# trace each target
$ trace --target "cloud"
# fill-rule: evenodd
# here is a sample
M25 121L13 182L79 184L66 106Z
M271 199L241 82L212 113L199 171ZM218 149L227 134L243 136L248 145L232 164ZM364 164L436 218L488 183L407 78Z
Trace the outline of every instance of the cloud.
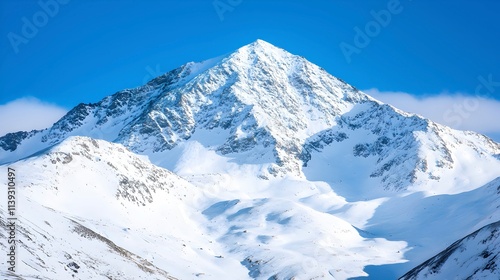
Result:
M55 122L67 113L67 110L56 105L43 102L38 99L31 97L25 97L0 105L0 118L1 122L0 131L0 137L10 132L25 131L30 131L34 129L43 129L51 126Z
M446 93L442 93L437 95L424 97L417 97L408 93L402 92L384 92L374 89L363 90L365 93L381 101L404 111L421 115L433 121L456 129L476 131L494 138L498 141L500 133L500 123L498 120L498 115L500 111L500 101L482 96L469 95L458 93L454 94Z

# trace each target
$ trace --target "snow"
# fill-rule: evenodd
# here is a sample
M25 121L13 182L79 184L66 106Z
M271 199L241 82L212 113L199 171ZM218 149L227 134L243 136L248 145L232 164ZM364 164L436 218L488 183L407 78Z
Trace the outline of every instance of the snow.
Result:
M136 89L122 91L97 103L80 107L53 127L24 138L13 153L0 148L0 173L13 166L18 172L20 225L27 234L21 234L19 274L27 278L37 274L52 279L75 277L79 279L166 279L166 274L179 279L292 279L397 278L476 229L500 220L498 186L500 145L473 132L456 131L374 100L302 58L259 40L228 55L198 63L188 63ZM6 199L1 198L0 209L5 216ZM72 261L79 265L78 273L71 271Z
M40 252L49 255L58 254L71 249L74 261L82 267L80 271L91 271L87 257L78 258L79 255L91 253L91 262L102 262L116 257L106 252L105 244L86 245L71 229L74 221L113 241L117 246L147 259L155 265L182 279L188 279L196 273L202 272L208 276L218 278L229 272L244 278L247 272L238 263L230 259L216 259L215 255L224 255L223 251L194 221L199 220L189 201L195 201L201 195L194 186L170 172L158 168L129 152L119 145L82 138L70 138L45 155L17 163L13 167L18 170L19 212L22 224L35 228L40 227L50 234L52 240L66 240L70 244L48 243L51 247ZM50 268L54 265L40 263L34 267L28 267L20 264L19 270L21 275L39 274L54 278L56 274L46 273L44 267ZM148 275L137 271L121 271L130 279L142 278L150 279ZM139 183L122 187L119 181L124 176L138 179ZM72 154L72 160L66 164L56 160L68 154ZM131 265L114 262L109 265L114 270L119 267ZM29 253L19 252L25 259L35 261ZM151 200L141 198L141 192L151 193ZM55 231L50 229L53 223L61 223L61 228ZM65 260L60 257L55 259L49 258L43 261L60 262ZM88 274L78 274L79 279L89 279ZM158 181L157 187L152 187L150 181ZM2 209L6 209L5 200L2 201ZM124 191L125 196L120 196L118 191ZM96 161L96 153L101 158ZM218 266L223 266L226 270L221 270ZM51 173L59 176L46 176ZM45 224L41 217L51 225ZM7 168L2 166L2 172ZM23 242L30 242L22 238Z
M401 279L457 279L466 277L468 279L498 279L500 272L497 263L500 250L499 237L499 221L488 225L478 230L455 242L445 250L404 275Z

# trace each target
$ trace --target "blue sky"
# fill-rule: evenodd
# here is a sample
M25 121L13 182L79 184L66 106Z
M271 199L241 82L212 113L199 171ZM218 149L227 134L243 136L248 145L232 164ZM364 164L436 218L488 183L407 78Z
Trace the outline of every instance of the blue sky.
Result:
M2 0L0 4L0 118L12 117L12 111L24 112L25 104L38 105L57 115L80 103L96 102L104 97L122 89L139 86L145 81L190 61L199 61L228 53L259 38L306 58L336 76L384 101L431 118L437 121L457 128L477 130L500 141L500 126L497 113L500 108L500 28L498 17L500 1L490 0L476 1L384 0L356 1L352 0L268 1L253 0L141 1L120 0L94 1L70 0ZM22 122L17 115L19 130ZM27 123L34 115L28 114Z

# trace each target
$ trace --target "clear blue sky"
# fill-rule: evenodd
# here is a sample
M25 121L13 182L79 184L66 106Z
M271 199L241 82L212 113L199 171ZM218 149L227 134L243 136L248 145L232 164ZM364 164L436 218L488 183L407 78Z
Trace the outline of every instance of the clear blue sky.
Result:
M341 0L277 1L243 0L151 1L110 0L106 1L58 0L1 0L0 5L0 55L0 105L23 96L31 96L69 109L81 102L95 102L119 90L141 85L145 80L177 67L189 61L200 61L230 52L259 38L306 58L336 76L361 89L376 88L381 91L403 91L418 96L448 92L474 93L479 83L478 76L489 77L500 82L500 1L492 0L475 1L387 0ZM390 13L391 19L378 29L371 29L370 43L358 46L359 53L350 54L350 63L339 46L343 42L355 46L356 27L364 31L374 19L373 12L392 11L387 7L396 3L400 5ZM500 86L496 86L496 90L487 92L491 98L500 99ZM47 12L40 3L52 3ZM25 26L35 24L35 32Z

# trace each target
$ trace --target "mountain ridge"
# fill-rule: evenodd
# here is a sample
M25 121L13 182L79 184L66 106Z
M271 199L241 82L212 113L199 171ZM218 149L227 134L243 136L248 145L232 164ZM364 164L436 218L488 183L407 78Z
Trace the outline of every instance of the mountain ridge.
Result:
M411 139L396 139L384 126L391 127L391 119L382 123L373 121L392 116L402 120L409 119L401 124L401 128L410 127L410 131L426 131L430 125L433 130L443 130L441 126L429 122L418 116L404 113L392 107L381 103L327 73L322 69L300 57L287 52L261 40L240 48L231 54L198 63L188 63L157 78L138 88L121 91L94 104L79 104L47 130L13 134L0 138L0 158L18 159L30 155L21 151L19 156L15 155L23 142L37 142L46 147L55 144L72 135L83 135L123 144L135 152L142 154L154 154L173 149L181 142L190 139L197 129L207 129L222 128L229 131L229 135L218 144L217 151L224 155L262 149L272 151L275 160L268 162L262 177L277 176L291 173L302 177L302 166L306 165L311 153L308 149L308 140L316 134L342 126L348 130L369 129L364 121L378 128L370 130L375 134L386 134L374 143L359 143L354 147L356 155L365 157L376 154L373 149L385 145L386 141L401 142L419 142ZM418 161L408 165L406 179L389 179L386 174L392 165L408 161L404 159L388 159L369 175L373 177L382 177L388 189L406 189L398 185L408 185L416 180L414 173L419 171ZM500 153L499 145L485 138L484 142L496 153ZM444 153L441 165L445 165L451 156L442 148ZM360 114L352 116L355 110L361 110Z
M494 188L500 174L500 144L480 134L452 129L377 101L301 57L259 40L229 54L198 63L190 62L160 76L137 88L122 90L95 103L78 105L51 127L43 131L19 132L0 137L0 167L6 169L7 163L23 169L20 187L24 203L38 209L55 209L56 215L43 210L54 222L69 228L75 227L66 217L79 218L81 225L127 251L151 263L160 270L182 279L223 277L222 266L241 278L278 279L319 277L341 279L364 276L377 277L382 270L393 278L398 277L427 259L441 248L500 217L497 210L498 196ZM74 201L93 201L94 195L98 205L110 205L103 214L79 204ZM183 257L178 260L159 252L150 244L158 244ZM41 221L35 222L37 213L27 213L26 220L49 230ZM135 212L144 216L159 212L151 222L141 219ZM46 246L41 235L30 246ZM50 254L58 254L72 247L63 245ZM130 240L130 236L146 235L147 239ZM192 259L203 265L193 268ZM54 238L64 238L65 231ZM161 226L175 225L168 230ZM106 217L108 225L99 220Z

